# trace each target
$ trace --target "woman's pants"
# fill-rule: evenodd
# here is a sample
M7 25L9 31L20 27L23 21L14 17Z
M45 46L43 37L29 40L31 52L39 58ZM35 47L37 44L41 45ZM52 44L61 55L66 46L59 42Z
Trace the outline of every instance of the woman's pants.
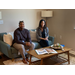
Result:
M47 40L40 40L39 44L43 47L45 47L49 46L49 44Z

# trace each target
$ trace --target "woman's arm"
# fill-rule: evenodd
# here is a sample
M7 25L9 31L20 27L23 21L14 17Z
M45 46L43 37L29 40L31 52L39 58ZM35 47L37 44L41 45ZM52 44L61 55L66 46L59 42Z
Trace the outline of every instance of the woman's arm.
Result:
M40 38L41 40L45 40L45 38Z
M36 32L36 37L37 39L41 39L44 40L44 37L43 39L40 35L39 37L39 31L37 27Z

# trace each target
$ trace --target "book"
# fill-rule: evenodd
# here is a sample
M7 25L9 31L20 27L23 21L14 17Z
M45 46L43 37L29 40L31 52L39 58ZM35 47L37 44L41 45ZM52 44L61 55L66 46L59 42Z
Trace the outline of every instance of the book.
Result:
M35 50L35 51L38 55L47 54L53 53L57 53L58 52L53 49L47 48L43 49Z

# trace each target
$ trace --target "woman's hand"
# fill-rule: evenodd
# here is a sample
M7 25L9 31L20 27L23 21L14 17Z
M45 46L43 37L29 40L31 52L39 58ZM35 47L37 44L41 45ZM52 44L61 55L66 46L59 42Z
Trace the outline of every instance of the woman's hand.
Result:
M41 38L39 39L46 40L48 41L48 37L44 38Z
M49 41L48 40L47 36L46 38L43 39L45 40Z

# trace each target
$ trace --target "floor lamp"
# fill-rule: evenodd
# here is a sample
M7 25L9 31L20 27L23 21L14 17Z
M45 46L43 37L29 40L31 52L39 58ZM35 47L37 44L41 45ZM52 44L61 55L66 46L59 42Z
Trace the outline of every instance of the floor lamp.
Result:
M53 15L53 11L41 11L41 17L46 18L46 26L47 24L47 18L54 16Z

